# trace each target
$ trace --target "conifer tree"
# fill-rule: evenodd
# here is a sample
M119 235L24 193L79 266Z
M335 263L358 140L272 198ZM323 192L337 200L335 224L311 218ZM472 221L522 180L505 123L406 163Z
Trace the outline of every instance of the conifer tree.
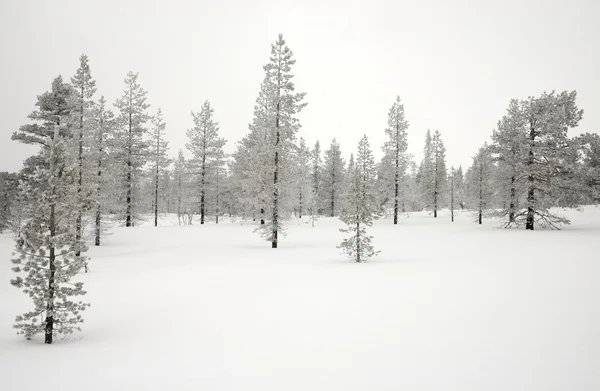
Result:
M388 126L385 131L389 138L383 148L386 155L388 155L393 168L393 175L389 176L392 182L394 207L394 224L397 224L398 220L399 205L400 185L405 175L406 165L407 136L406 131L409 125L408 121L405 119L404 106L401 102L400 97L398 96L389 111L388 118Z
M560 190L560 174L571 169L567 166L572 160L570 154L574 153L567 135L568 129L576 127L583 116L583 110L579 110L576 104L576 91L569 92L565 91L558 94L554 92L545 93L539 98L530 97L524 104L524 109L527 127L527 157L525 163L525 172L527 176L527 195L526 230L534 230L535 223L557 229L557 224L570 224L569 220L551 213L548 209L556 204L556 197Z
M77 156L77 190L79 201L77 207L78 211L75 224L77 239L81 239L83 231L82 220L85 205L89 202L85 202L89 197L84 190L84 140L86 137L86 133L90 132L93 122L92 114L94 102L92 100L94 94L96 90L95 82L92 78L87 55L83 54L80 57L80 65L75 74L71 79L71 84L74 90L73 99L73 107L71 112L75 123L73 127L74 135L73 135L76 140Z
M159 107L157 114L152 119L152 128L151 132L153 161L154 197L154 226L158 226L158 210L160 183L161 179L171 162L167 155L168 147L168 143L165 139L165 129L166 125L163 118L161 109Z
M424 156L421 168L421 182L425 204L431 207L434 217L437 218L437 214L439 207L442 203L443 192L447 178L445 162L445 148L440 133L437 129L432 136L429 129L426 135L426 140L424 150Z
M340 218L348 227L340 232L349 233L350 237L344 239L339 248L357 262L363 262L372 256L377 254L372 245L372 237L367 234L366 228L373 224L373 220L379 217L380 213L376 198L376 168L372 152L366 134L359 142L355 167L347 174L351 179L351 184L346 195L343 210Z
M138 82L138 73L129 72L125 80L125 88L121 96L114 105L119 111L117 119L117 133L114 140L124 176L125 220L125 227L134 226L136 218L135 201L135 190L140 180L140 172L149 155L149 144L145 138L148 132L146 124L151 117L146 113L149 106L146 102L146 92Z
M83 320L80 313L90 304L72 301L71 297L84 295L83 282L70 283L71 278L77 274L85 263L85 256L78 255L86 250L86 245L71 226L78 213L78 206L77 176L77 161L70 160L66 150L68 144L64 136L59 135L59 125L43 125L45 135L50 132L48 128L52 127L56 129L53 138L47 136L40 157L43 163L24 182L20 190L25 206L26 222L19 232L12 261L16 266L12 270L20 275L10 281L12 285L21 289L33 299L34 309L16 317L15 328L28 339L39 333L45 333L44 343L51 344L56 334L68 334L80 329L79 325Z
M467 172L468 193L468 197L471 201L471 204L476 205L476 221L481 225L484 213L489 208L492 202L494 193L492 188L493 172L493 166L488 145L484 144L473 159L473 163L471 167Z
M225 139L219 138L218 135L219 128L218 123L213 120L214 110L207 99L204 103L199 113L192 113L194 123L194 127L187 131L188 143L187 141L186 146L193 155L193 163L196 167L197 172L199 176L199 196L200 224L204 224L206 211L206 199L209 188L207 184L212 178L213 170L210 169L214 162L224 158L223 147L225 143Z
M104 209L105 200L106 196L107 180L105 173L108 172L107 167L108 162L107 141L114 130L114 114L106 108L106 100L101 96L94 110L95 130L94 142L92 144L92 156L94 157L96 170L95 181L95 219L94 240L95 246L101 245L102 225L102 213Z
M527 151L526 128L526 120L522 102L512 98L506 114L502 117L492 135L493 143L490 150L494 159L498 164L498 176L496 180L500 196L503 200L502 207L497 214L506 220L504 227L509 228L517 223L522 198L525 191L525 174L524 165Z
M344 179L345 162L341 153L340 147L335 138L333 138L329 149L325 151L325 155L323 172L321 188L323 196L323 208L326 213L332 217L334 217L338 211L342 194Z
M301 218L306 210L310 209L312 195L311 176L311 153L306 144L304 139L300 137L297 153L297 168L296 183L298 197L296 209L298 213L298 217Z
M292 67L295 63L292 52L287 45L281 33L277 41L271 45L271 52L270 61L264 67L267 90L271 95L269 109L271 115L267 118L272 120L270 128L272 137L268 138L271 142L269 150L273 163L271 219L261 227L262 236L271 242L272 248L277 248L279 235L283 227L281 209L283 202L281 189L282 181L288 181L292 178L285 178L286 175L279 176L285 172L282 165L286 160L290 160L289 154L293 148L293 143L300 124L296 116L306 105L303 101L306 93L296 93L293 81Z

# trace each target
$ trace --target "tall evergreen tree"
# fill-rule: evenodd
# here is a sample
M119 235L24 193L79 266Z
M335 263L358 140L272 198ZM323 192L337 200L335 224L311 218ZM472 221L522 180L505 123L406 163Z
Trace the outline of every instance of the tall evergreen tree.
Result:
M329 149L325 151L325 155L321 189L323 197L323 208L326 214L330 215L331 217L335 216L338 211L342 194L344 179L345 162L341 153L340 146L334 137L331 143Z
M213 172L210 168L213 163L224 158L223 147L225 143L225 139L219 138L218 135L219 128L218 123L213 120L214 110L207 99L204 103L199 113L192 113L194 123L194 127L187 131L188 143L187 141L186 146L193 155L194 159L193 161L196 166L199 177L199 192L200 224L204 224L206 211L207 182L211 180L209 177Z
M95 188L95 218L94 241L96 246L101 245L102 225L102 213L104 209L106 196L107 180L105 173L108 172L107 167L109 156L107 150L107 140L113 132L115 127L114 120L114 114L106 108L106 101L102 95L95 108L94 114L95 124L95 134L94 141L92 145L92 155L95 161Z
M496 182L500 196L503 200L502 207L497 214L506 220L504 227L508 228L516 224L523 195L525 191L526 179L524 167L527 150L526 129L526 121L523 103L513 98L509 104L506 114L502 117L492 135L493 143L490 150L498 165L498 175Z
M388 126L385 131L388 137L388 141L384 144L384 151L389 157L393 166L393 174L390 179L392 180L394 208L394 225L398 222L400 186L405 174L406 166L407 137L406 130L409 125L408 121L405 119L404 106L401 102L400 97L398 96L389 111L388 118Z
M281 184L282 162L289 158L285 155L290 153L290 145L294 142L297 130L301 127L296 115L307 105L303 101L306 93L296 93L293 81L292 67L295 63L292 52L287 45L281 33L277 41L271 45L271 54L269 62L264 67L266 77L265 81L268 85L268 91L272 94L270 108L273 121L271 128L273 137L269 140L272 142L270 151L273 161L273 176L271 218L269 222L263 226L262 233L265 238L271 242L272 248L278 248L278 236L283 227L281 219Z
M430 206L433 212L434 218L437 218L437 213L442 201L447 177L445 161L445 154L446 150L442 141L440 132L437 129L432 136L429 129L426 135L426 140L424 150L424 156L421 168L421 184L426 205Z
M300 138L297 153L297 170L296 181L297 195L298 193L296 210L299 218L302 218L303 214L310 208L312 196L311 175L311 152L308 148L303 138Z
M527 126L527 158L525 164L525 172L527 176L527 199L526 230L533 230L536 222L544 226L555 228L557 224L568 224L569 220L551 213L548 209L556 204L556 196L559 192L560 178L561 173L570 169L565 165L573 160L570 156L574 151L569 142L567 134L569 128L573 128L577 126L583 115L583 110L579 110L576 104L576 91L569 92L565 91L558 94L554 92L545 93L539 98L530 97L524 104L525 115Z
M152 129L151 131L153 163L154 195L154 226L158 226L158 210L160 183L161 179L171 162L167 155L168 147L168 143L165 138L165 129L166 125L163 119L161 108L159 108L157 114L152 119Z
M129 72L124 81L126 86L121 96L114 105L119 111L117 122L118 128L115 140L121 162L123 164L124 178L125 216L125 226L130 227L135 224L136 214L134 203L135 191L140 179L139 174L149 155L149 144L145 138L148 132L146 124L151 117L146 113L149 106L146 102L146 92L138 82L138 73Z
M375 219L379 217L380 213L377 201L376 190L376 168L372 152L366 135L359 141L356 163L348 175L352 180L346 196L345 205L340 219L349 227L340 230L345 233L350 233L350 237L343 240L339 247L356 262L362 262L377 254L371 243L372 237L367 234L366 227L370 227Z
M476 206L476 220L478 224L482 224L484 212L489 209L493 199L492 181L494 177L492 160L490 154L490 148L485 143L473 159L473 163L467 172L468 198L471 204Z
M86 250L85 243L71 226L78 213L78 193L73 178L77 176L77 161L73 161L66 152L68 143L64 136L59 135L59 125L44 124L44 133L48 134L51 127L55 129L54 137L47 137L40 155L42 163L25 181L20 190L25 206L26 222L19 232L12 261L16 266L12 270L20 275L10 281L12 285L21 289L33 299L34 309L16 317L15 328L29 339L35 334L43 332L45 336L44 343L51 344L56 333L67 334L79 329L79 325L83 320L80 313L90 304L72 301L70 297L85 295L82 282L71 283L70 279L78 273L85 263L85 257L79 255ZM38 321L38 316L43 316L43 320Z
M84 142L85 134L90 131L93 123L93 107L94 103L92 99L96 89L96 83L92 78L88 59L87 55L83 54L80 57L80 65L75 74L71 79L71 84L74 90L73 98L74 98L72 113L73 114L75 123L73 127L77 148L77 191L79 200L77 208L78 211L75 224L77 239L81 240L83 231L82 220L85 205L87 204L86 199L90 197L84 193Z

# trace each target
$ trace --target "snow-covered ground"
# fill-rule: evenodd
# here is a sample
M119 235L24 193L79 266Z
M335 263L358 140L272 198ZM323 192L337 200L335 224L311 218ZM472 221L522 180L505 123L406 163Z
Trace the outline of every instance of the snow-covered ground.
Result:
M288 234L276 251L259 238L250 224L232 223L227 219L218 225L175 226L172 216L163 218L161 227L115 228L103 247L89 249L91 273L82 276L91 306L85 314L84 331L47 347L41 337L27 342L11 328L14 316L31 308L27 297L7 282L13 275L9 260L13 245L11 235L0 235L0 390L78 390L82 391L135 390L313 390L501 390L600 390L600 208L588 207L585 212L565 211L573 223L560 231L503 230L487 220L482 227L472 223L472 217L462 213L452 225L446 215L436 220L424 212L403 216L398 226L393 226L390 219L378 221L370 231L381 254L363 265L350 262L335 249L342 237L340 220L321 218L314 227L289 221Z

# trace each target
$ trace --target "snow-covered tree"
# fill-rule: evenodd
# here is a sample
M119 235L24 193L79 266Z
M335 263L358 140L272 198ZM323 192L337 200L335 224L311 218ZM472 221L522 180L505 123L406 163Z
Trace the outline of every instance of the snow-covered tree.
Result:
M333 217L339 212L344 180L345 162L342 156L339 144L334 137L331 143L329 149L325 151L324 165L321 184L321 193L323 197L323 209L326 214Z
M114 114L106 108L106 101L102 95L94 109L95 133L91 148L92 163L95 167L95 197L94 242L97 247L101 244L102 228L102 214L105 208L105 202L108 196L106 191L109 186L106 174L110 172L107 168L109 161L109 157L106 144L108 139L115 129Z
M126 86L121 96L114 105L119 111L116 121L118 126L114 143L120 161L124 179L125 217L125 226L130 227L134 225L136 220L135 199L135 191L139 184L141 171L149 156L149 143L145 138L148 133L146 124L151 117L146 113L149 106L146 102L146 92L138 82L138 73L129 72L124 82Z
M344 207L340 218L348 227L340 230L345 233L349 233L350 237L344 239L339 248L357 262L362 262L377 254L372 245L372 237L367 234L366 228L372 226L374 219L378 218L380 214L376 192L376 167L371 149L366 134L359 142L355 166L347 173L351 180L351 184L345 197Z
M270 220L260 227L261 235L272 244L272 248L278 248L278 237L283 227L281 209L283 202L281 189L282 181L290 181L292 178L285 178L283 167L284 162L291 160L290 154L293 149L293 143L300 125L297 115L307 104L302 102L306 93L296 93L293 81L292 67L295 63L292 52L287 45L281 33L277 41L271 45L271 53L270 60L264 67L266 88L270 95L269 99L270 103L268 108L270 115L266 118L272 120L269 127L272 136L268 138L269 143L269 151L273 162L272 199Z
M517 224L517 218L526 188L525 187L526 179L524 168L527 151L526 128L526 120L522 102L512 99L509 104L506 114L502 117L492 135L493 143L490 148L492 155L498 166L496 184L502 203L502 208L496 213L501 217L506 219L504 227L508 228Z
M296 156L297 162L296 186L297 190L297 204L295 208L299 218L302 218L305 212L309 210L312 203L311 169L311 152L307 146L304 139L300 138Z
M193 155L193 163L196 167L196 171L199 177L199 198L200 224L204 224L206 212L206 200L208 188L207 183L211 180L210 176L217 171L210 169L214 162L224 158L223 147L225 143L225 139L219 138L218 133L219 130L218 123L213 120L214 110L207 99L204 103L199 113L192 112L194 127L189 129L187 133L188 140L186 146Z
M161 180L165 171L171 163L171 159L169 159L167 154L168 148L168 143L165 138L165 131L166 123L164 122L161 109L159 108L156 115L152 119L152 127L151 132L153 164L154 198L153 204L154 208L154 226L158 226L158 214L159 192L162 187L160 185Z
M493 199L494 192L492 188L492 182L495 175L489 147L485 144L473 158L473 164L467 171L467 197L469 204L474 206L476 211L476 220L478 224L482 224L484 212L491 207Z
M527 211L525 217L527 230L534 230L535 223L554 228L559 224L568 224L569 220L551 213L548 208L556 205L556 196L568 185L563 183L561 174L569 170L568 164L574 160L572 154L576 153L569 142L567 134L569 128L573 128L577 126L583 115L583 110L579 110L576 104L576 91L569 92L565 91L558 94L554 92L545 93L539 98L530 97L523 105L527 128L527 157L525 163L525 173L527 177Z
M179 225L186 224L192 224L193 207L192 196L193 188L191 185L191 175L189 167L182 150L178 150L178 155L174 162L173 174L174 198L175 198L176 210Z
M85 206L89 204L90 192L92 190L89 185L84 187L84 140L89 137L85 134L93 131L93 109L94 103L92 99L96 89L96 83L92 78L88 59L87 55L83 54L79 57L80 65L75 74L71 79L71 84L74 89L72 113L74 123L73 130L73 135L76 140L77 156L77 190L79 201L76 207L78 211L75 224L76 226L76 234L78 240L82 238L83 230L82 219Z
M432 209L434 217L437 217L438 208L444 203L442 201L447 178L445 162L445 154L446 150L442 141L440 132L437 129L432 136L429 128L426 134L426 140L424 150L424 157L421 166L421 184L425 205Z
M45 333L45 343L52 344L55 334L68 334L80 329L78 325L84 321L80 313L90 304L72 301L72 296L81 296L85 294L82 282L70 283L71 278L79 272L85 263L85 257L80 254L86 250L85 244L72 225L78 215L77 160L73 161L66 152L67 140L59 134L59 125L44 124L45 135L49 132L49 128L55 128L54 138L47 137L40 155L43 164L37 167L32 175L25 180L20 190L25 207L25 223L18 235L12 261L15 266L12 270L19 275L10 281L12 285L23 290L33 301L34 309L16 317L15 328L28 339L39 333Z
M388 115L388 126L385 130L388 139L383 148L384 152L387 156L391 164L391 170L390 175L382 175L393 189L393 197L394 213L393 211L394 224L398 223L398 217L400 198L400 187L405 175L406 165L407 136L406 131L409 126L408 122L405 118L404 107L399 96L397 96L396 100L390 109Z

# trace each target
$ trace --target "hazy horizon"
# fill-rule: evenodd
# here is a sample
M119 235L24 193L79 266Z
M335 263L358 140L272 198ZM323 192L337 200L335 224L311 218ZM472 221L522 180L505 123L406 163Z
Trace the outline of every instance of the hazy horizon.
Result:
M147 90L150 115L160 107L165 117L171 157L185 146L185 130L193 126L190 111L199 111L204 100L210 100L229 154L247 133L271 45L281 32L295 55L294 77L297 92L305 92L308 105L299 116L302 126L298 134L312 147L317 139L325 151L334 137L340 142L346 160L355 149L360 137L366 133L378 158L386 136L387 114L397 95L401 97L410 126L408 130L409 151L419 163L426 129L439 129L447 149L447 166L470 166L472 157L489 137L512 99L539 95L545 91L578 90L578 106L585 110L582 122L570 135L600 131L599 98L600 80L595 73L600 69L600 27L597 22L600 5L592 1L574 1L565 9L565 3L554 1L455 2L431 1L425 5L402 1L285 2L265 1L259 3L171 1L158 4L141 1L5 1L0 5L0 48L4 58L0 75L3 90L0 107L3 123L0 135L0 171L19 171L24 159L36 152L34 148L10 140L11 134L28 121L27 116L34 110L37 96L50 89L51 81L60 74L67 82L78 67L81 53L89 56L92 75L97 84L96 100L103 94L111 107L122 91L127 71L139 72L139 82Z

